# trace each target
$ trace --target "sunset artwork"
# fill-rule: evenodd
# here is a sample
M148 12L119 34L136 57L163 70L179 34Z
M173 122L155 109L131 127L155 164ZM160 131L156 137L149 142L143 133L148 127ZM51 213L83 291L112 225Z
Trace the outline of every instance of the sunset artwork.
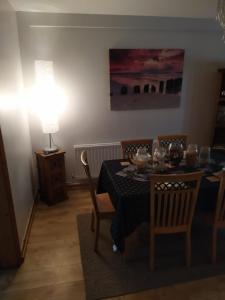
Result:
M143 109L164 108L166 107L171 108L179 106L181 93L184 56L184 49L109 49L110 67L110 85L111 107L112 110L126 110Z

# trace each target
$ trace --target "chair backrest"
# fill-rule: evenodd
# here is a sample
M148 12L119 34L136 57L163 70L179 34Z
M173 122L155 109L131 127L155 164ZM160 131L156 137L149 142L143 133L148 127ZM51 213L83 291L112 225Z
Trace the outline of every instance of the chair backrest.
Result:
M150 228L156 233L169 233L186 231L191 225L199 189L200 181L202 176L202 172L196 172L194 173L163 175L152 175L150 178Z
M137 140L125 140L121 141L121 145L123 154L123 158L132 158L135 153L136 155L137 149L141 147L145 147L147 151L151 154L152 150L152 139L141 139Z
M84 168L86 175L88 179L89 188L91 196L93 206L96 213L98 212L97 205L97 203L96 198L94 185L92 179L90 172L90 170L87 157L87 151L85 150L83 150L81 154L81 162Z
M225 227L225 171L223 170L221 174L219 189L217 199L216 208L214 218L214 225L216 225L218 227Z
M171 143L182 144L183 148L186 149L187 145L187 135L183 134L179 134L175 135L164 135L158 136L159 144L163 147L168 148L169 144Z

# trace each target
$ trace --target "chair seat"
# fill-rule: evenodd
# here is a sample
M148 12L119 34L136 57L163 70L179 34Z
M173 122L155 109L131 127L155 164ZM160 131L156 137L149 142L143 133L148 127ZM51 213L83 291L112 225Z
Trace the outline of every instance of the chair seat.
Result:
M98 209L98 213L103 217L112 217L112 216L115 212L115 210L111 202L111 200L108 193L104 193L100 194L97 194L96 197L97 205Z

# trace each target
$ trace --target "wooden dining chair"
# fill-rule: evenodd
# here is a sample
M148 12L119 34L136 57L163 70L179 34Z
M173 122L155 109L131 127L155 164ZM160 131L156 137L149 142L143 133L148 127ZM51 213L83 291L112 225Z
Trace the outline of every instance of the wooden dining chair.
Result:
M161 234L186 233L186 265L190 267L191 259L191 231L192 221L198 194L202 172L196 172L194 173L163 175L152 175L150 178L150 269L154 271L155 236Z
M169 144L171 143L182 144L183 148L186 149L187 145L187 135L183 134L178 134L176 135L162 135L158 136L158 140L160 145L163 147L168 148Z
M152 139L139 139L137 140L125 140L121 141L121 144L123 156L124 159L131 158L136 154L138 149L141 147L145 147L147 151L151 154L152 150Z
M217 199L215 212L213 216L212 217L213 222L212 223L213 228L212 229L212 262L215 263L217 258L217 240L218 230L224 228L225 228L225 172L224 169L221 173L220 179L220 183L219 188Z
M115 212L115 210L112 204L109 194L107 193L96 194L95 191L94 186L90 172L90 170L87 158L87 153L84 149L81 154L81 162L83 166L88 179L89 187L90 192L93 206L91 220L91 229L94 233L95 230L95 234L94 251L97 252L98 250L98 244L100 225L100 221L104 219L112 219L113 216Z

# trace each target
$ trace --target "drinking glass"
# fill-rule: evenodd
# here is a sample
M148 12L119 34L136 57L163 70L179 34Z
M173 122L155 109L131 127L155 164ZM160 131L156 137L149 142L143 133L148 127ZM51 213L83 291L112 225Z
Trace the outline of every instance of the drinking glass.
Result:
M158 171L163 171L165 168L165 163L166 149L162 147L159 147L155 149L153 157L153 168Z
M199 163L201 166L205 166L209 164L210 160L210 147L206 146L204 146L200 148L199 157Z
M187 148L186 155L186 165L189 167L194 167L196 165L198 158L198 145L196 144L189 144Z
M160 148L160 145L158 139L154 139L152 145L152 156L153 158L156 149Z

